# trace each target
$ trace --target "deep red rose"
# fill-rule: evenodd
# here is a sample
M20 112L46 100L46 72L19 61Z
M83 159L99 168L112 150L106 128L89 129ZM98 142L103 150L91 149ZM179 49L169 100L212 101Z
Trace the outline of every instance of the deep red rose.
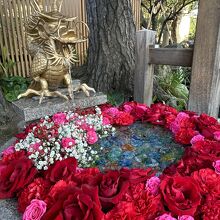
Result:
M24 212L26 208L31 202L32 199L35 199L44 200L48 192L50 187L51 187L50 183L42 178L36 178L33 182L28 185L21 193L18 198L18 208L20 212Z
M185 215L189 215L193 216L195 213L201 201L201 197L199 187L198 185L193 178L189 177L174 176L172 177L165 176L163 180L161 181L160 188L166 205L170 211L174 214L178 216Z
M102 173L98 174L95 178L96 184L99 188L99 196L102 206L102 207L105 211L111 209L114 205L118 204L127 190L129 186L129 182L127 179L123 178L120 172L118 171L107 171L106 173Z
M134 117L128 113L124 112L119 112L114 120L115 120L115 124L117 125L124 126L130 125L134 123Z
M201 208L202 218L204 220L219 220L220 218L220 200L216 200L212 199L211 200L207 199L205 203Z
M155 171L154 171L150 168L145 169L137 168L130 169L126 168L122 168L120 171L122 176L127 179L129 179L130 183L132 184L136 184L141 182L145 182L144 183L153 176L155 175Z
M151 122L153 124L161 125L165 125L166 123L166 119L172 115L176 116L178 113L178 111L176 109L161 103L155 103L157 104L152 104L150 108L146 110L145 114L143 118L143 121Z
M104 103L106 104L99 105L99 109L100 108L102 112L108 109L109 108L114 107L109 103Z
M82 185L81 188L76 187L67 185L67 186L63 188L63 191L58 194L54 204L47 211L44 215L42 219L43 220L61 220L65 219L68 220L72 219L95 220L101 220L103 216L103 212L101 211L101 207L100 202L98 196L98 188L96 187L91 187L88 185Z
M31 124L27 125L24 131L26 134L27 134L33 131L33 128L38 124L36 123L29 123Z
M181 128L175 135L175 140L178 144L179 143L186 145L189 145L191 140L194 136L198 134L198 132L197 131L192 129L193 128Z
M109 212L104 216L104 220L136 220L142 220L136 218L135 208L132 202L121 201Z
M136 216L140 218L137 219L149 220L153 220L157 217L164 213L164 207L162 201L161 195L159 193L157 196L153 196L153 195L146 191L142 191L142 193L140 197L136 200L134 202L136 213L137 213Z
M98 168L77 168L76 171L75 175L73 176L72 180L77 183L78 186L83 185L81 184L96 185L96 183L94 183L94 177L101 172L100 171Z
M27 185L31 182L32 182L37 173L36 169L33 165L32 161L30 160L25 156L16 159L5 162L4 161L0 161L0 199L10 198L14 197L16 193L18 193Z
M165 119L165 126L168 130L170 127L171 123L175 121L176 115L172 114L167 114L163 117L165 117L164 121Z
M220 195L220 190L218 193L218 191L220 188L218 186L220 182L220 175L216 174L214 170L207 168L206 169L202 169L198 171L193 172L191 176L193 177L193 178L198 184L200 188L200 190L203 195L207 195L207 194L215 196ZM216 191L217 189L217 193Z
M118 108L121 110L125 112L129 113L134 117L135 121L138 120L142 119L145 113L149 108L149 107L144 104L138 103L133 101L131 102L126 102Z
M136 184L130 184L129 188L125 194L123 198L124 201L133 202L131 201L138 200L140 198L145 190L145 183L140 183Z
M135 216L137 220L141 219L146 220L152 220L156 217L164 212L164 209L162 201L161 194L159 194L156 196L153 195L145 189L145 187L146 183L144 182L142 183L134 184L130 184L130 186L123 198L123 201L131 202L134 204L135 210Z
M60 180L71 180L72 176L74 176L74 175L76 171L77 164L77 160L74 158L66 158L68 159L63 159L65 160L55 162L55 164L49 167L49 168L45 173L45 177L53 183L55 183L59 181Z
M199 157L203 159L204 160L209 160L211 162L216 161L220 159L220 142L218 141L213 141L205 140L203 141L199 141L195 143L192 147L192 150L197 153L198 153Z
M195 121L199 130L200 133L205 137L209 139L214 139L214 132L219 131L220 131L220 125L216 119L212 117L205 114L201 114L200 116L195 118Z
M176 173L177 172L184 176L187 175L191 175L192 172L197 171L201 169L208 168L212 168L212 162L207 160L205 160L202 158L200 156L196 151L195 153L191 147L189 147L185 149L185 151L184 155L180 161L175 165L176 169Z
M23 150L19 151L16 151L10 154L3 155L3 157L1 161L1 162L5 163L9 163L11 161L15 160L19 160L21 158L26 157L26 152Z
M47 204L47 209L50 209L57 200L60 194L63 192L64 188L68 188L66 187L69 186L75 187L77 185L73 182L68 182L63 180L59 180L61 181L58 181L55 185L51 187L49 191L44 200Z

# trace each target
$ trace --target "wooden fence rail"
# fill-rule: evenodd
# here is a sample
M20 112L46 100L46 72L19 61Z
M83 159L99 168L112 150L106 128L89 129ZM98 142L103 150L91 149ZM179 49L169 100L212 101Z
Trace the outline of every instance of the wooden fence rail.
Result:
M31 58L28 54L26 48L26 42L24 28L24 23L30 14L32 13L30 5L31 0L0 0L0 56L3 47L6 47L8 51L7 57L16 63L11 74L25 77L29 76L31 62ZM64 0L62 10L63 14L72 17L78 17L78 20L86 22L86 13L85 0ZM140 12L141 0L131 0L131 4L133 9L134 15L134 20L138 31L140 28ZM77 44L77 51L80 59L79 65L82 65L86 61L88 42L83 43ZM51 7L51 0L44 0L45 4L45 11L49 11ZM86 30L83 24L80 28L80 33L85 34Z

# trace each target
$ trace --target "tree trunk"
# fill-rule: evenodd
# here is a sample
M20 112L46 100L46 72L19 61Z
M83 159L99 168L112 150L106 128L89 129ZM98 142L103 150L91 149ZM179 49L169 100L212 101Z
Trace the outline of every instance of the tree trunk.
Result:
M177 34L178 20L178 16L176 16L176 18L172 21L171 28L172 26L171 30L171 34L173 41L173 43L177 43Z
M132 11L130 0L87 0L88 23L90 30L88 57L88 65L87 69L90 76L89 84L99 91L108 92L115 90L118 91L122 91L127 94L131 94L133 91L133 80L135 64L135 35L136 31Z
M169 38L169 33L167 29L168 28L165 28L163 34L163 39L161 47L164 47L169 45L169 40L170 36Z

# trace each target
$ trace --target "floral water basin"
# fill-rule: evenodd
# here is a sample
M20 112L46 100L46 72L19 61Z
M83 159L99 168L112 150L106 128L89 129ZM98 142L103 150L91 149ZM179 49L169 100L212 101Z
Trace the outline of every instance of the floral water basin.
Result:
M181 145L174 142L171 132L159 126L155 126L148 123L137 122L130 126L122 127L117 128L115 135L100 139L93 147L98 152L99 158L96 162L97 166L102 170L107 169L118 169L122 167L137 168L151 167L155 169L160 173L170 164L175 162L180 159L185 149Z

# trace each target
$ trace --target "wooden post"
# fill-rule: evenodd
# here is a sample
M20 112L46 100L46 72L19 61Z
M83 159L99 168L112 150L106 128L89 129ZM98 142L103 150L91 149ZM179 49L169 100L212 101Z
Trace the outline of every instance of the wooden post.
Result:
M188 109L194 111L198 113L206 113L215 117L219 116L218 115L220 102L220 0L200 0L199 5L199 10L197 28L195 44L192 71Z
M156 33L155 31L147 30L142 30L137 32L136 37L136 62L134 84L134 100L149 105L152 103L153 87L153 83L154 65L150 64L149 63L149 46L155 44L155 37Z

